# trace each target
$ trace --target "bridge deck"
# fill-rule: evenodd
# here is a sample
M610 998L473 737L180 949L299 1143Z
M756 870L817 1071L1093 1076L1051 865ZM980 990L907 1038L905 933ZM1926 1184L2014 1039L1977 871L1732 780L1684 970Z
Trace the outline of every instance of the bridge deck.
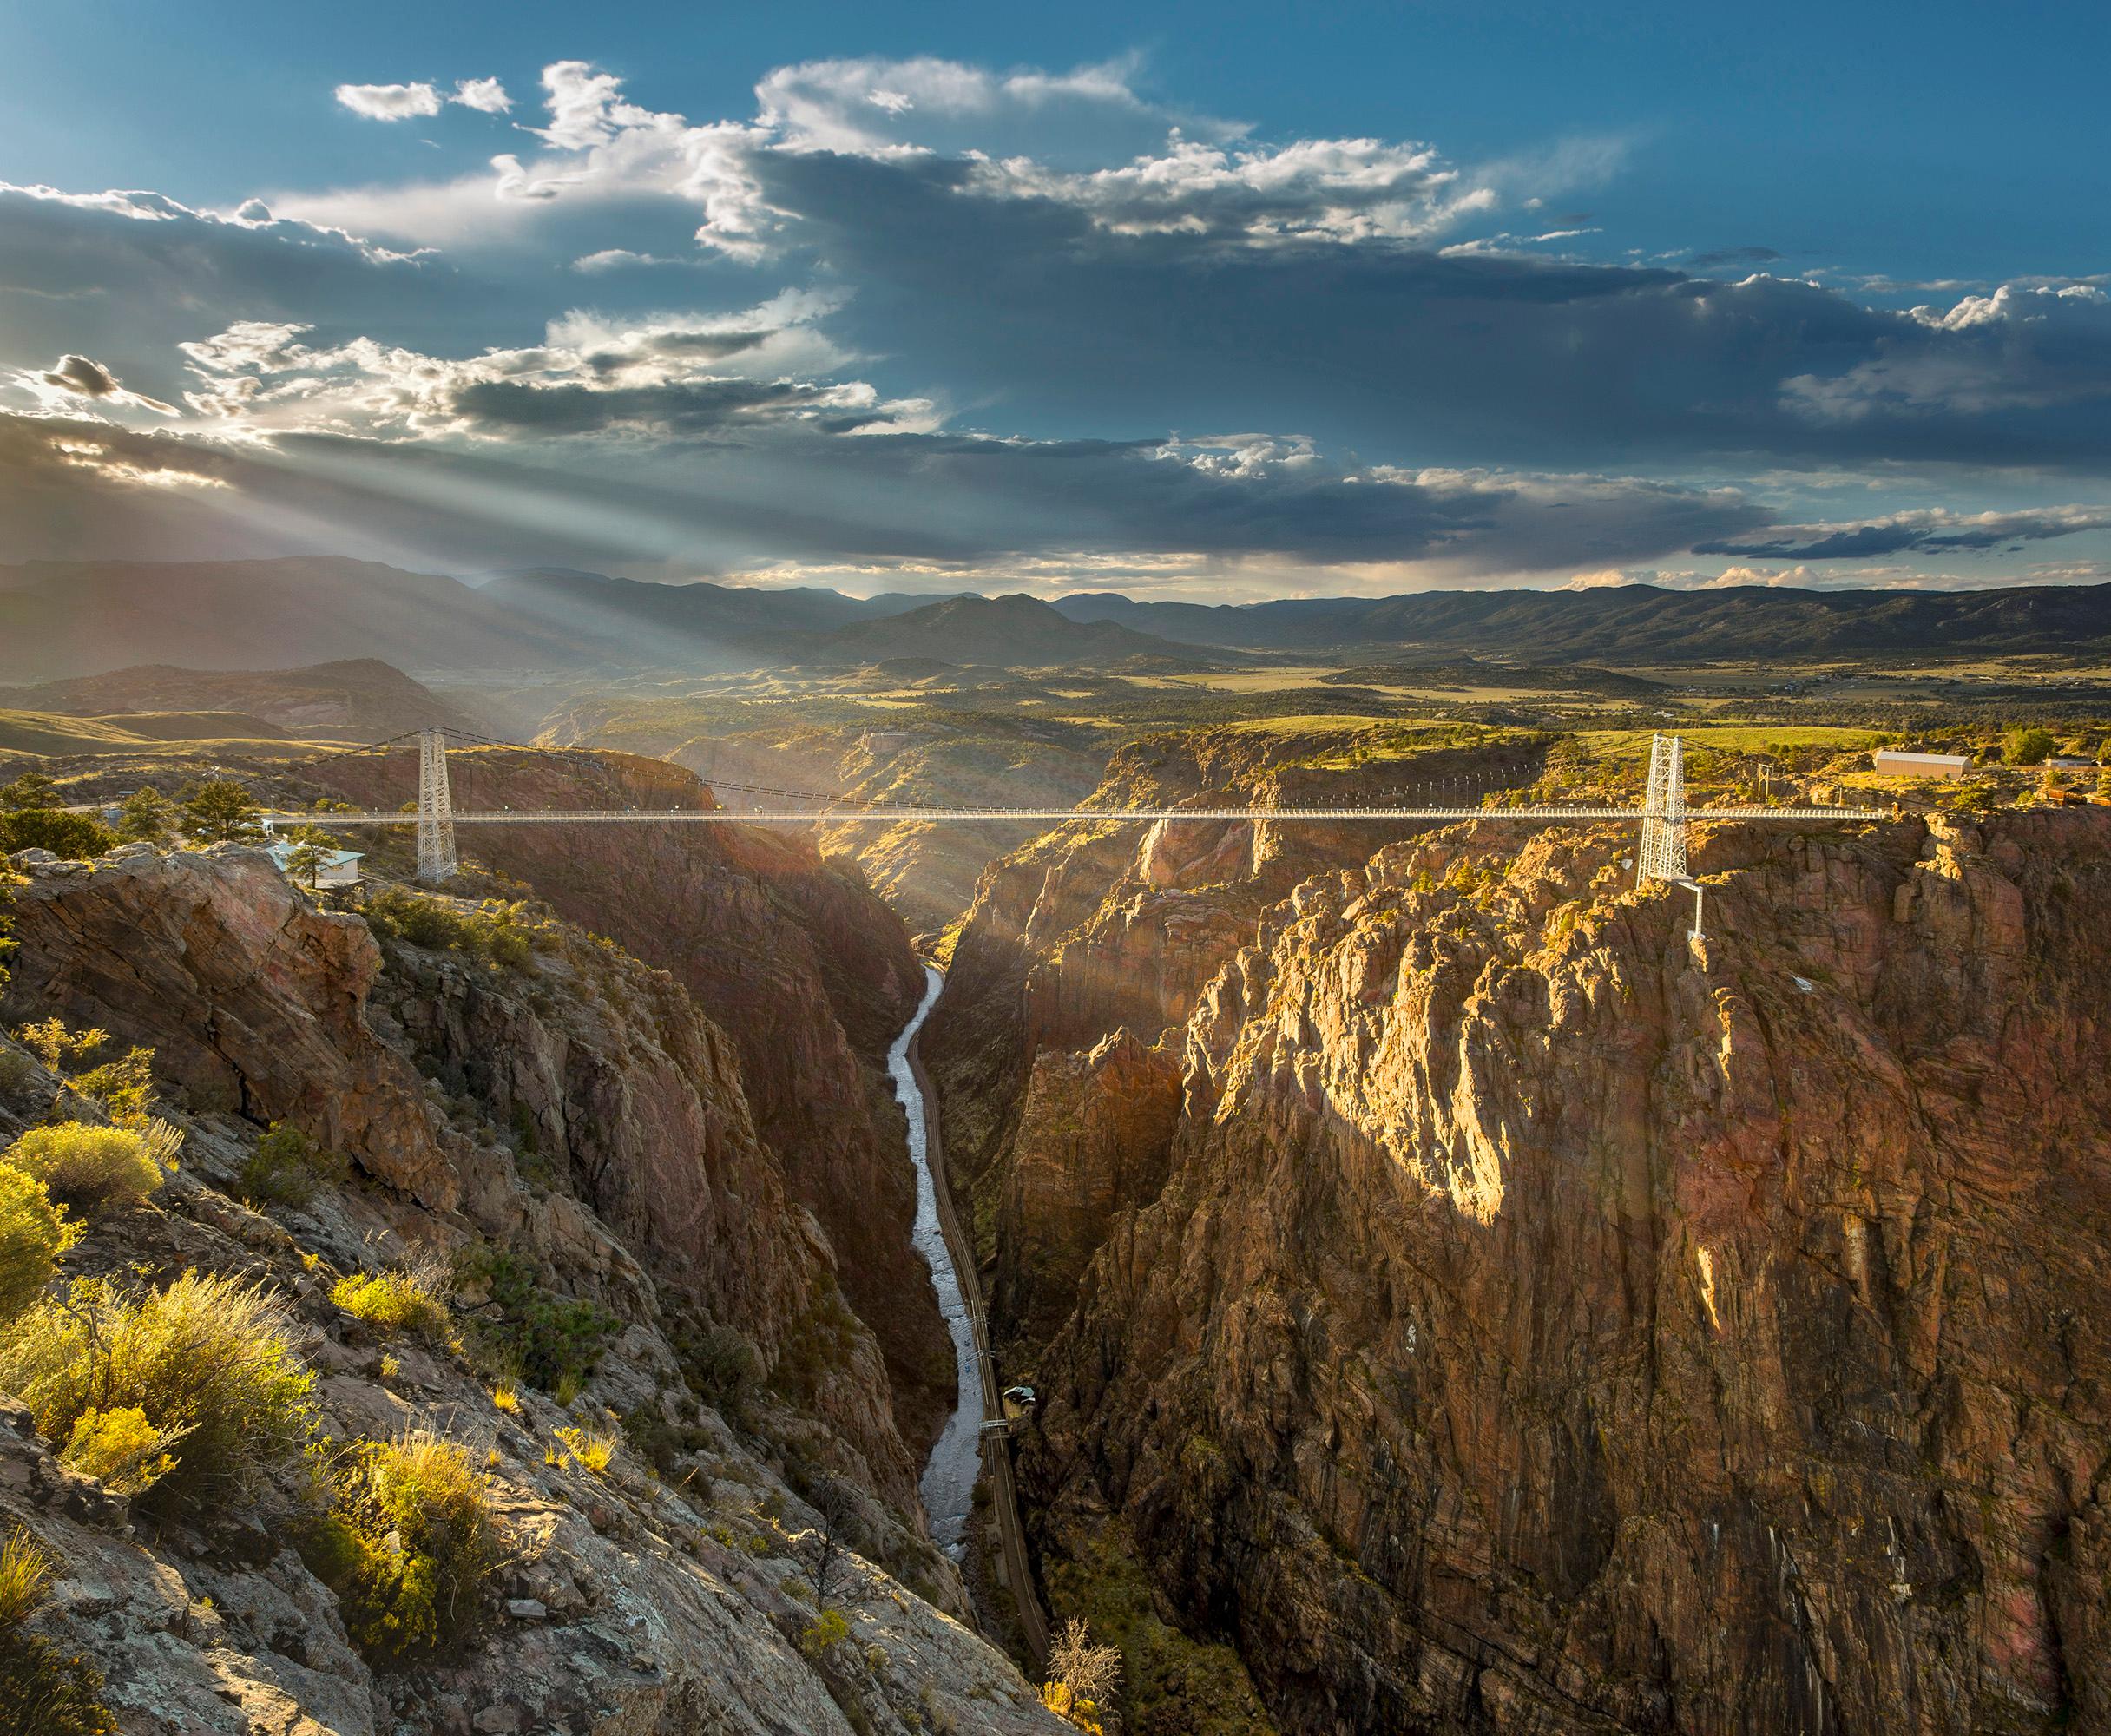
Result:
M1161 820L1205 822L1411 822L1483 820L1550 823L1640 822L1647 818L1707 821L1867 821L1881 817L1878 809L1824 806L1740 806L1690 809L1678 815L1648 815L1641 809L1602 806L1439 807L1161 808L1112 810L873 806L734 810L727 808L601 811L510 810L453 812L454 825L646 824L833 825L852 822L1154 822ZM272 812L263 816L275 823L322 826L417 825L416 812Z

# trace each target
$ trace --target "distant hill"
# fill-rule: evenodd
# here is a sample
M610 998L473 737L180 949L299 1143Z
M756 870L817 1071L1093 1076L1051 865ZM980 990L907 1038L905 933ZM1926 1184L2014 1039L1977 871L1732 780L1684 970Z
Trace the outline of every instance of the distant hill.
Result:
M989 598L966 593L832 633L811 654L810 661L840 663L877 663L905 657L940 654L959 664L990 664L1013 668L1088 664L1100 668L1134 657L1173 658L1190 665L1194 660L1161 637L1111 621L1076 622L1047 603L1023 594Z
M200 562L36 562L0 569L0 681L23 681L109 671L156 661L198 669L282 668L332 660L372 658L420 670L564 667L607 661L610 648L510 610L453 578L411 573L375 562L321 556L273 560Z
M0 689L0 706L99 720L130 733L174 740L201 735L284 734L304 740L377 740L418 727L443 725L477 729L479 721L387 662L359 658L286 669L249 671L202 670L156 663L23 687ZM197 713L240 713L257 728L211 728L189 727L180 719ZM151 724L135 713L164 714Z
M532 569L495 574L481 585L479 595L553 631L585 633L643 663L680 661L707 669L743 669L810 652L820 635L917 608L924 599L900 595L867 601L822 588L733 588L705 582L681 584L645 582L564 569Z
M15 756L33 755L44 760L68 760L86 756L113 756L129 760L165 758L181 760L202 754L268 757L312 752L306 744L289 741L286 733L250 715L227 712L148 713L97 718L0 707L0 782L23 768Z
M304 698L264 691L262 676L226 689L194 682L56 700L45 693L58 680L113 673L132 681L146 664L170 677L260 670L280 681L317 664L361 664L426 674L658 668L733 672L795 661L841 667L912 658L1012 668L1131 664L1139 670L1192 666L1246 652L1332 654L1353 664L1396 661L1402 652L1554 665L1662 664L1738 659L2111 654L2111 585L2004 588L1942 592L1736 588L1687 592L1632 585L1575 591L1447 591L1378 598L1299 598L1239 606L1135 601L1116 593L1077 594L1047 603L1024 595L852 597L829 589L648 583L562 568L496 573L478 585L372 562L322 556L225 562L39 562L0 569L0 681L44 685L6 704L87 715L145 710L246 712L299 733L311 725ZM361 692L363 679L352 676L345 705L414 721L438 702L427 689Z
M1081 594L1060 599L1054 607L1075 622L1119 624L1188 644L1262 651L1411 647L1557 661L1675 662L1773 656L1979 655L2111 650L2111 585L2000 588L1970 591L1815 590L1746 586L1686 593L1637 584L1574 591L1434 592L1375 599L1295 599L1240 606L1136 602L1115 593Z

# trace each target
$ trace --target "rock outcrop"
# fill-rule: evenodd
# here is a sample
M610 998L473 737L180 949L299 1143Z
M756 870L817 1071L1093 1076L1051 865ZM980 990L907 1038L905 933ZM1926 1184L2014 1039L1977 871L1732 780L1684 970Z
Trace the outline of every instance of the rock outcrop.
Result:
M464 854L526 884L565 917L671 974L734 1047L741 1085L759 1137L779 1158L790 1194L819 1218L837 1252L844 1293L883 1347L901 1434L921 1454L941 1428L953 1393L951 1355L925 1271L910 1243L916 1190L902 1121L884 1071L885 1049L918 1003L923 976L902 924L847 863L821 858L804 838L753 828L674 823L664 826L464 828ZM484 748L450 754L451 787L457 807L700 809L711 794L681 766L615 753L536 753ZM414 753L338 760L323 769L337 790L389 807L417 786Z
M1618 832L1503 838L1495 824L1402 842L1299 882L1179 998L1185 1101L1168 1141L1156 1116L1109 1115L1068 1016L1057 1058L1031 1036L1048 952L1011 941L1012 1008L990 1043L1018 1106L988 1139L1007 1214L993 1244L1043 1399L1022 1460L1044 1549L1108 1514L1132 1530L1165 1605L1194 1632L1230 1635L1288 1731L2016 1733L2111 1726L2108 1437L2111 1439L2111 814L2065 809L1961 824L1901 820L1818 835L1726 827L1697 848L1711 936L1691 949L1687 894L1629 891ZM1006 1262L1074 1246L1107 1223L1061 1332L1036 1344L1053 1303ZM1162 1180L1106 1211L1106 1176L1149 1174L1163 1143ZM1003 928L1025 937L1044 921L1034 897L1016 895ZM1075 1149L1082 1172L1070 1189L1039 1171Z
M465 1652L378 1672L351 1646L336 1601L293 1548L313 1493L296 1471L235 1509L141 1525L108 1489L60 1470L18 1410L0 1411L0 1532L25 1525L58 1561L51 1598L31 1625L93 1662L126 1732L417 1732L763 1733L1058 1730L1010 1664L954 1619L967 1606L957 1575L922 1534L911 1453L896 1430L878 1343L837 1298L838 1253L754 1127L738 1045L667 976L564 924L545 924L528 960L501 964L460 949L373 940L361 918L319 911L256 852L226 846L194 855L126 851L95 865L24 865L4 1023L55 1016L155 1049L155 1084L186 1138L181 1168L149 1202L104 1214L66 1260L66 1274L158 1285L189 1268L263 1281L294 1302L326 1445L430 1430L470 1448L505 1538L505 1561ZM460 1352L375 1332L331 1299L338 1275L496 1250L524 1265L554 1295L603 1311L607 1337L569 1404L523 1385L503 1404ZM354 1174L305 1206L253 1210L234 1191L266 1121L299 1125L351 1159ZM806 1498L830 1478L852 1499L831 1522L854 1555L833 1598L845 1630L821 1628L800 1567L823 1520ZM60 1081L5 1043L0 1143L52 1110ZM753 1351L738 1392L700 1380L693 1343L703 1332ZM601 1470L559 1430L622 1421Z

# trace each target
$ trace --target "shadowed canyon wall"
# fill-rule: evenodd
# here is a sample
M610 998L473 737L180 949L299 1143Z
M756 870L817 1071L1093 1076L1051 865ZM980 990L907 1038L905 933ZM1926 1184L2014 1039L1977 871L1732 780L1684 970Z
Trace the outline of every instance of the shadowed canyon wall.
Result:
M1398 841L1279 889L1264 865L1186 871L1131 839L1043 845L990 871L961 944L937 1072L958 1184L977 1207L1010 1367L1031 1372L1043 1399L1021 1459L1044 1562L1072 1561L1110 1516L1133 1533L1163 1608L1195 1634L1231 1637L1285 1728L1303 1732L2035 1732L2108 1722L2106 1368L2111 1338L2111 813L2068 809L1966 824L1905 820L1812 835L1745 826L1701 835L1712 937L1695 958L1686 893L1629 891L1622 832L1534 834L1495 822Z
M941 1427L954 1392L951 1356L926 1271L910 1242L915 1187L901 1115L884 1070L885 1050L919 1000L923 976L901 922L865 885L853 865L819 855L802 834L758 828L671 824L667 825L463 827L461 853L526 883L564 916L670 973L732 1042L754 1130L779 1157L792 1195L816 1214L838 1253L843 1292L883 1346L903 1436L919 1453ZM458 808L701 808L710 794L681 767L628 754L576 751L556 755L488 748L450 753L450 788ZM321 769L333 787L358 800L391 806L417 787L414 753L335 760Z

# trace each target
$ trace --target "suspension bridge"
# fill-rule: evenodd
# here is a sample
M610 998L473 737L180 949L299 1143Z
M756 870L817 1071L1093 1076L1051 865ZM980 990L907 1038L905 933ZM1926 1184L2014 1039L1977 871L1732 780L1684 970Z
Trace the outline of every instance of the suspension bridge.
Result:
M725 806L458 810L451 804L445 740L450 733L482 746L521 746L443 728L428 728L345 753L366 753L417 739L420 758L415 810L267 814L271 823L348 829L416 825L418 880L437 884L457 871L456 828L464 826L680 825L802 825L846 824L1262 822L1274 824L1495 821L1546 825L1624 823L1640 826L1636 883L1660 880L1683 885L1696 894L1694 937L1700 937L1701 887L1687 877L1688 832L1694 821L1828 822L1868 820L1871 812L1857 807L1772 805L1687 807L1685 795L1683 746L1680 736L1654 735L1644 801L1640 808L1598 804L1548 804L1497 806L1453 805L1176 806L1123 808L919 805L845 799L753 786L716 785L764 795L779 805L735 810Z

